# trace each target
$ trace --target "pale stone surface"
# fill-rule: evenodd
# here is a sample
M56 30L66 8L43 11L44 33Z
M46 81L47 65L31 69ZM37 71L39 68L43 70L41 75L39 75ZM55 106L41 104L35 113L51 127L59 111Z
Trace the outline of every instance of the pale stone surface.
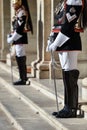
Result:
M83 79L82 82L83 87L82 88L82 99L87 101L87 77Z
M0 101L2 101L5 106L9 111L12 115L24 129L25 130L33 130L53 130L57 129L64 130L84 130L82 129L87 130L87 120L86 120L83 118L77 118L57 119L51 115L54 110L55 112L56 108L56 104L55 99L50 98L48 94L48 96L43 93L45 92L41 92L41 90L38 86L42 88L41 84L44 85L46 86L44 87L49 87L48 91L52 93L54 93L53 84L53 80L46 79L42 80L40 79L36 79L36 82L35 84L34 82L35 87L29 86L14 86L11 84L10 77L9 73L3 68L5 67L3 64L2 70L0 66L0 81L2 85L0 87ZM59 94L60 92L62 95L62 91L61 91L63 88L61 80L57 80L57 87L60 88ZM79 82L79 85L81 85L81 82ZM61 105L62 104L59 104L59 108ZM32 79L32 83L34 79ZM48 120L44 120L47 119L48 117ZM54 127L51 126L52 124ZM38 81L38 84L36 84L37 83ZM24 103L26 102L27 104ZM33 108L32 106L33 104ZM37 111L34 111L35 110ZM43 117L45 118L42 118ZM50 125L49 124L50 122Z

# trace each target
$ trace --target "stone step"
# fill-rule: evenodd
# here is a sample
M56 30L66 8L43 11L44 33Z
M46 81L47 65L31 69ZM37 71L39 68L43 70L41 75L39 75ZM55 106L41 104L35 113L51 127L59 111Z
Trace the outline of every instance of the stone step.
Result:
M18 130L45 130L43 129L48 130L54 130L52 129L56 130L57 129L53 127L55 126L50 125L50 123L49 123L45 120L44 120L36 109L30 109L32 108L28 105L27 105L22 101L20 96L19 95L17 96L16 94L16 97L14 93L14 96L9 90L8 92L7 86L8 87L11 87L7 85L9 84L5 84L5 86L3 86L4 82L3 85L1 81L0 90L0 102L1 100L0 106L2 110L6 115L10 121L13 126ZM7 87L5 87L6 85Z
M12 115L9 111L5 105L3 105L3 102L2 104L0 100L0 107L1 109L8 119L13 127L17 129L15 130L24 130L17 121ZM5 123L4 126L3 128L5 128ZM1 130L1 126L0 128Z
M31 78L33 77L29 74L27 75L30 77L29 81L31 81L32 88L33 86L36 90L37 89L50 98L54 99L54 100L56 99L55 94L54 84L54 80L53 79L49 80L51 79L41 79ZM18 74L19 76L17 68L18 67L14 67L13 65L12 70L11 72L11 68L9 66L4 63L0 62L0 68L1 68L5 71L10 74L10 80L12 80L11 73L12 72L13 72L13 76L14 80L17 80L18 78ZM63 91L64 93L63 83L61 79L57 79L56 81L57 93L59 102L63 103L62 104L63 106L64 99L64 95ZM84 97L83 92L84 86L82 84L82 79L80 79L78 80L79 90L79 107L80 107L85 104L86 104L86 100L84 100L85 96Z
M56 94L55 93L54 80L52 79L53 80L44 79L40 79L40 80L35 78L31 78L30 80L31 84L32 87L36 89L37 89L50 98L54 100L56 100L56 95L55 97ZM64 105L64 91L62 79L58 79L60 80L56 80L57 93L58 97L58 102L63 105ZM80 111L82 114L83 116L84 111L83 113L83 109L81 109L83 105L87 104L87 100L85 98L85 101L83 97L82 99L83 95L82 97L82 91L84 87L82 85L82 80L80 79L78 80L79 92L79 96L78 94L79 98L78 109L80 109Z
M39 90L47 96L48 96L53 99L55 100L55 91L54 80L52 79L50 80L46 79L42 79L30 78L32 88L33 86L34 88ZM60 80L56 80L56 84L58 97L59 99L62 103L63 105L64 96L64 92L63 83L62 79L58 79ZM81 92L82 88L81 80L82 81L80 78L78 82L79 88L79 99L80 103L82 100L81 96L82 98L82 96Z
M8 74L5 71L5 73L0 69L1 74L0 75L0 81L6 88L7 89L12 93L19 99L25 103L26 103L26 105L32 108L37 113L42 117L44 118L42 119L46 119L44 120L53 127L59 130L83 130L84 127L84 130L86 130L87 128L87 120L86 120L83 118L74 118L62 119L58 119L54 117L51 115L53 111L56 111L56 105L54 100L48 97L40 91L31 86L32 84L29 86L14 86L10 83L9 78L10 78ZM60 102L59 107L61 110L61 104ZM2 74L3 73L5 74ZM6 79L3 79L4 78Z
M1 106L1 102L0 105L0 130L18 130L15 128L14 127L13 125L12 122L10 122L5 114L2 110Z
M51 116L52 111L55 110L56 106L55 105L55 101L53 101L53 104L51 100L49 104L49 98L47 99L44 95L43 96L41 92L40 95L38 90L37 92L33 89L31 88L33 87L28 86L30 87L23 86L19 87L21 86L18 86L15 88L10 84L6 81L6 78L5 80L0 77L0 81L2 85L3 84L5 88L11 92L13 94L19 99L22 100L26 105L27 103L27 106L31 107L31 110L32 108L35 112L40 114L48 123L49 124L55 128L57 129L61 128L59 129L65 129L67 130L63 125ZM47 111L46 113L44 109L46 109L49 113L48 115ZM25 94L22 93L22 91L25 92ZM26 96L26 94L30 96L31 97ZM34 101L32 101L33 99L34 97ZM7 101L6 103L8 104ZM45 105L46 102L46 107ZM21 91L19 91L20 89Z
M53 80L47 79L40 79L32 78L31 74L30 76L29 74L30 79L28 80L31 81L31 86L35 88L35 89L39 89L41 92L45 94L51 98L55 100L55 93L54 84L54 80L52 79ZM58 85L56 85L58 93L59 100L62 102L63 105L64 96L62 95L64 95L63 91L64 93L63 88L63 83L61 79L58 80L57 78L56 83ZM10 79L9 79L11 82L11 68L7 65L1 62L0 63L0 68L8 73L9 73L10 77ZM13 66L13 73L14 81L18 79L18 75L19 75L16 68L16 71ZM82 83L81 85L82 80L79 80L79 89L80 87L79 95L81 98L81 95ZM83 99L79 99L81 100Z
M55 94L54 85L54 81L52 80L44 79L40 79L40 80L35 78L31 78L30 80L31 82L31 86L35 88L36 89L37 89L47 96L54 100L55 100ZM83 82L85 79L84 80L80 79L78 80L79 92L79 102L78 106L81 111L80 111L82 116L84 116L84 118L87 118L86 112L87 114L86 108L87 110L86 106L87 108L86 104L87 106L87 86L85 85L86 83L85 81L83 86ZM63 97L64 93L62 92L64 92L63 88L63 84L62 79L58 79L60 80L56 80L56 82L57 86L55 87L57 87L59 103L63 103L61 104L64 105L63 102L64 104L64 95Z

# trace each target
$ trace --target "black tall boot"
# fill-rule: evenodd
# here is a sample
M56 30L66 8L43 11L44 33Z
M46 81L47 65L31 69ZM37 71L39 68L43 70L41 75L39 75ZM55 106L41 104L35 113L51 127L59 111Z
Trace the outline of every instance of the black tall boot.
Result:
M14 81L14 85L25 85L27 80L27 74L26 61L26 56L18 57L16 55L16 59L18 66L19 72L20 80L19 80L15 82Z
M65 105L63 109L57 113L56 117L59 118L57 117L63 118L76 117L76 115L78 104L78 87L77 82L79 74L79 71L77 70L73 70L69 71L63 71L63 75L64 89L64 103Z

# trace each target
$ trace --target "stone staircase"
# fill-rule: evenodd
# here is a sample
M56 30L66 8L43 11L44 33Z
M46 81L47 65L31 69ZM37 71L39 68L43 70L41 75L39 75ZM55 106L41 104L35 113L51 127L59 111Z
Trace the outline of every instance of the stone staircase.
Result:
M81 99L82 95L81 90L82 90L81 86L82 88L81 80L79 80L80 91L79 98L79 104L81 111L78 110L78 115L80 111L82 115L84 112L84 116L85 117L77 115L79 116L76 118L59 119L52 116L52 112L55 111L57 111L55 98L55 94L53 84L53 80L45 79L41 80L33 78L30 78L31 82L31 85L14 86L11 81L11 72L10 67L5 64L1 62L0 65L0 113L2 113L2 116L0 116L0 120L4 120L2 122L3 124L3 129L1 123L1 122L0 123L0 130L87 130L86 108L87 107L83 104L86 104L86 99L85 101ZM61 79L56 81L58 85L57 88L58 92L58 96L59 108L60 110L63 106L63 86L62 81ZM13 72L14 76L14 80L17 80L18 76L18 74L16 70L14 68ZM8 121L8 125L7 123Z

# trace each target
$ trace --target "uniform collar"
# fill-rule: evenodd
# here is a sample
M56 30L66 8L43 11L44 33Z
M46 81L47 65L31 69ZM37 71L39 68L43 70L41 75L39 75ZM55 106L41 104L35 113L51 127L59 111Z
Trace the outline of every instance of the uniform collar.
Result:
M79 5L77 6L82 5L82 0L67 0L66 3L68 5Z

